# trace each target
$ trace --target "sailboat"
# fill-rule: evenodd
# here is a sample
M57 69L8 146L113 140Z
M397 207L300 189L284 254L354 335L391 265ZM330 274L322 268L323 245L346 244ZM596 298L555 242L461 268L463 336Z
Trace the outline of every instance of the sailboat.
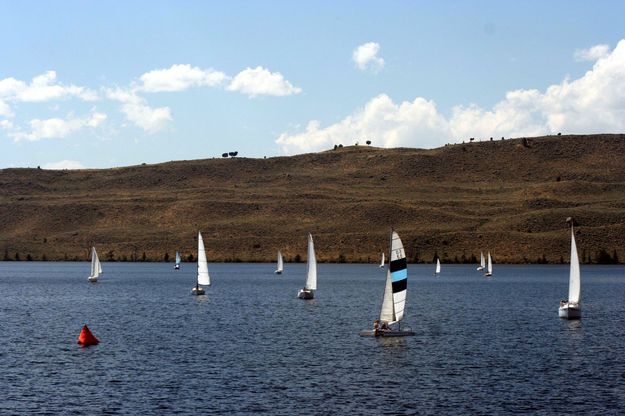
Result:
M480 266L475 270L479 271L484 270L485 268L485 259L482 251L480 255L481 257L480 262Z
M411 330L401 330L401 321L404 316L407 287L407 263L404 249L401 240L395 231L391 231L390 252L390 260L388 266L383 301L380 313L379 319L374 321L374 330L369 330L361 331L359 336L375 336L392 337L413 336L416 334Z
M381 262L379 266L381 268L383 268L385 264L385 255L383 251L382 253Z
M205 289L199 285L210 286L210 278L208 270L207 260L206 256L205 249L202 237L201 232L198 232L198 251L197 274L197 279L196 286L192 290L192 294L197 295L205 295Z
M488 277L492 276L492 261L491 257L490 252L488 252L487 271L484 276Z
M313 241L312 236L309 232L308 237L307 276L305 287L299 290L298 294L298 298L303 299L314 299L314 292L317 288L317 270L316 259Z
M175 263L174 268L175 270L179 270L180 268L181 259L180 255L178 251L176 251L175 259Z
M559 308L559 317L567 319L580 319L581 317L580 288L581 290L580 279L580 266L573 229L573 223L571 219L571 244L570 267L568 300L561 300Z
M278 251L277 258L277 267L274 273L277 274L282 274L283 270L283 259L282 255L280 251Z
M434 271L434 276L438 276L440 274L441 270L440 260L441 259L437 258L435 272Z
M96 251L95 247L92 247L91 256L91 270L90 275L87 279L91 282L97 282L99 275L102 274L102 269L101 264Z

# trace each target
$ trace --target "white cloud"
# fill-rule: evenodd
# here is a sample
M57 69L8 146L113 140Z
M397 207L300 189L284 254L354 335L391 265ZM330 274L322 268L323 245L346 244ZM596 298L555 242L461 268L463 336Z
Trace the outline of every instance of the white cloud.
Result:
M578 61L596 61L609 55L610 51L609 45L605 44L599 44L586 49L579 49L575 50L574 55L574 59Z
M0 127L6 130L12 130L13 128L13 123L9 120L0 120Z
M128 120L149 133L156 133L166 128L173 119L169 107L161 107L155 108L148 106L145 99L137 95L135 90L117 89L113 90L109 89L106 92L107 97L112 100L122 102L121 110L126 116Z
M352 58L355 63L357 68L361 70L365 70L370 69L375 72L379 71L383 68L385 63L383 58L379 57L378 53L380 49L380 45L375 42L368 42L357 47L352 54Z
M398 104L394 103L391 98L386 95L382 94L369 101L366 105L341 121L326 128L321 128L319 121L314 120L309 122L304 132L292 135L284 133L276 140L286 154L301 152L307 152L330 148L335 144L351 145L358 141L362 144L367 140L372 140L373 144L386 147L409 146L415 144L415 137L422 139L419 145L433 147L442 144L450 135L449 129L445 120L437 111L434 103L421 98L417 98L411 102L406 101Z
M42 166L44 169L57 170L64 170L83 169L87 169L82 163L78 161L67 160L63 160L58 162L53 162L45 164Z
M8 117L12 117L13 115L13 113L11 109L8 104L1 100L0 101L0 116Z
M421 98L396 104L386 94L375 97L364 106L337 123L324 127L316 120L309 122L304 132L282 133L275 141L286 154L326 149L337 143L351 144L357 139L371 139L374 144L388 147L397 146L434 147L447 141L458 142L472 137L481 138L506 136L510 137L562 133L582 133L621 132L625 130L625 40L621 40L611 53L596 62L591 70L578 79L573 80L565 79L561 83L550 86L543 92L535 89L509 91L504 98L490 109L484 109L476 105L456 106L448 118L438 113L434 102Z
M281 73L277 72L272 73L267 69L259 66L253 69L248 68L238 73L227 87L228 91L238 91L253 97L259 95L286 96L301 93L301 88L295 87L288 81L284 79Z
M43 74L37 76L33 78L30 84L24 82L11 77L0 80L0 99L7 101L36 102L43 102L74 97L78 98L84 101L93 101L98 99L97 93L87 88L73 85L64 85L56 81L56 71L48 71Z
M44 139L62 138L87 127L95 128L102 124L107 119L106 114L95 112L88 117L82 118L76 118L71 116L67 119L53 118L41 120L42 119L34 119L29 122L30 128L30 132L25 133L18 129L8 133L16 141L26 140L29 141L36 141Z
M206 86L210 87L217 86L224 82L228 77L222 72L211 69L202 69L186 64L173 65L168 69L161 69L149 71L140 77L142 84L140 89L147 92L166 92L181 91L196 86Z

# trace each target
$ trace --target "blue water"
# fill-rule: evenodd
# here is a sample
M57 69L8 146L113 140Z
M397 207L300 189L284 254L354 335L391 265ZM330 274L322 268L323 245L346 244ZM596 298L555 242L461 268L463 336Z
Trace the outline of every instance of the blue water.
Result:
M374 265L319 265L319 288L312 302L295 298L304 281L305 264L287 264L283 276L274 276L272 264L209 264L213 284L201 298L190 295L196 268L188 263L175 272L171 263L104 263L104 274L98 284L87 283L88 263L0 262L0 414L247 414L262 412L269 414L511 414L605 414L625 412L625 266L582 266L583 320L567 321L558 319L558 302L568 294L568 266L495 266L494 278L487 280L472 266L444 266L441 277L432 277L432 266L409 265L408 300L405 323L416 331L416 337L396 339L361 338L358 331L370 328L379 311L386 272ZM86 322L101 342L97 347L82 348L75 343L81 328Z

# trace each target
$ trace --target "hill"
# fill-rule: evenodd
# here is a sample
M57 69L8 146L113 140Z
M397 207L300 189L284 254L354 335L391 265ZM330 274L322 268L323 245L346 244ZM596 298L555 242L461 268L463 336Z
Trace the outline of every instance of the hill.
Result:
M491 250L495 262L568 262L569 242L565 219L571 215L578 221L577 240L581 261L593 262L625 257L625 135L586 135L582 136L554 136L457 144L430 150L399 148L393 150L356 145L319 153L261 159L236 158L183 161L109 169L61 171L21 168L0 170L0 247L6 259L88 259L90 246L95 243L103 260L162 260L179 249L186 256L196 256L197 231L202 230L209 261L272 261L280 248L288 261L305 260L307 231L313 233L319 261L377 262L381 252L387 249L389 227L399 230L410 260L430 262L437 253L444 262L470 261L482 251Z

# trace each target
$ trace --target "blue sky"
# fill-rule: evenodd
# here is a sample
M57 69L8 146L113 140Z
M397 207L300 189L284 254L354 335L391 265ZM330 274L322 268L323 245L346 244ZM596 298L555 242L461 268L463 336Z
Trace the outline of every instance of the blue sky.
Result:
M557 133L625 132L625 50L624 1L556 1L546 2L454 1L430 2L402 1L375 2L209 1L0 1L0 167L94 168L212 157L236 149L240 156L263 157L324 150L337 143L349 144L370 139L376 146L434 147L472 137L482 138Z

